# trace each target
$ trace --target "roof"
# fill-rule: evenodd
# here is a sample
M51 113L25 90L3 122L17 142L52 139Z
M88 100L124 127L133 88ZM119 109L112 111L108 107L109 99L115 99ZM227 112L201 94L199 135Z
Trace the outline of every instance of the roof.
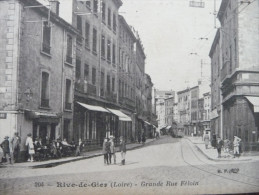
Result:
M119 20L127 30L133 39L135 43L136 42L136 38L134 34L126 21L122 15L118 15Z
M214 40L211 47L209 54L209 55L211 59L213 55L217 44L219 43L220 37L220 31L218 28L215 36L214 39Z
M222 22L222 19L225 13L227 6L229 2L229 0L222 0L219 11L218 12L217 18L221 21L219 22Z
M66 28L66 30L68 30L73 33L80 35L79 31L77 29L67 22L62 18L58 16L58 15L51 11L50 14L50 21L60 25ZM45 15L45 17L47 17L49 12L49 9L47 7L43 6L44 7L39 7L32 9L36 12L40 12L41 15ZM22 2L26 5L33 6L42 5L41 3L36 0L19 0Z

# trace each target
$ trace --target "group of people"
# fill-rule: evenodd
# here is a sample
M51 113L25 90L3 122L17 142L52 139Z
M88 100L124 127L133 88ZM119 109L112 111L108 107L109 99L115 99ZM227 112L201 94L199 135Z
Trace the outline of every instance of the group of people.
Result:
M224 152L228 153L231 146L231 144L230 140L226 139L224 141L218 136L217 140L216 138L214 138L212 141L212 146L217 149L218 154L218 158L221 158L221 152L222 148L224 148ZM234 135L233 146L233 152L234 158L240 156L241 144L241 139L239 137L235 136ZM208 133L207 131L203 138L205 144L205 148L208 149L208 146L210 142L210 137ZM215 137L217 136L213 136Z
M138 137L138 143L141 143L142 141L142 144L145 144L146 140L146 136L144 132L143 131L142 136L139 132Z
M0 162L1 164L4 158L6 162L6 163L11 164L15 163L13 162L18 162L19 159L20 147L21 140L17 132L16 132L12 138L8 137L10 136L5 136L4 141L1 143L0 148Z
M110 138L104 138L103 146L104 164L108 164L107 165L111 164L112 159L112 157L115 165L116 163L116 150L114 141L114 137L112 136L108 137ZM125 165L126 146L126 144L124 138L121 136L120 138L119 149L121 153L121 165Z

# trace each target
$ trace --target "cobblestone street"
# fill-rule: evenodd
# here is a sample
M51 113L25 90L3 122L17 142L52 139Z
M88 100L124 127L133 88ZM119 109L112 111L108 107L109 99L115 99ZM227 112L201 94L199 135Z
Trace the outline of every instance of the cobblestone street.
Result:
M187 194L201 193L244 192L255 192L259 190L258 177L259 170L257 161L241 162L236 161L234 162L217 162L208 160L204 155L200 153L188 139L175 139L168 136L165 136L160 139L147 144L142 148L130 151L126 153L126 166L119 165L120 159L120 153L117 153L117 165L104 165L102 156L84 160L69 163L50 168L33 169L29 168L2 168L0 173L1 179L1 188L4 194L45 194L47 191L51 193L60 194L65 193L69 194L73 192L75 194L97 192L101 193L116 192L120 194L155 194L163 192L163 194Z

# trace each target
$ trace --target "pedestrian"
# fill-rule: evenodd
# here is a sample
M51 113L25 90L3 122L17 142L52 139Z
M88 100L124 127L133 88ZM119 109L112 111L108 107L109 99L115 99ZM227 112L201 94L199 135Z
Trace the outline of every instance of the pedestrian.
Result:
M121 159L121 165L125 165L125 161L126 149L126 144L122 135L120 138L120 147L121 157L122 161Z
M241 140L239 137L235 136L234 137L234 142L233 140L234 150L234 159L237 155L239 158L239 147Z
M18 133L19 132L15 132L13 138L11 140L12 148L13 152L14 162L19 162L20 149L21 139Z
M142 138L142 144L145 144L146 139L145 134L143 131Z
M1 146L3 149L3 155L6 160L7 164L13 164L13 160L12 156L13 152L11 146L10 148L9 136L5 136L4 140L1 144Z
M224 141L224 152L227 153L229 152L230 142L230 140L226 139Z
M0 163L2 163L2 159L4 155L4 153L2 147L0 145Z
M138 136L138 142L140 145L141 141L141 135L139 131Z
M31 136L33 135L30 133L28 134L27 135L26 143L25 144L28 149L29 159L28 157L28 162L33 162L33 160L34 162L33 157L35 153L33 141Z
M223 140L219 137L218 136L216 147L217 147L218 157L219 158L221 158L221 150L224 144Z
M104 162L104 164L105 164L109 165L109 161L108 156L110 152L110 145L108 141L108 138L104 138L103 147Z
M210 143L210 138L207 130L206 133L207 134L205 134L203 139L205 143L205 148L208 149L209 141Z
M114 137L112 136L110 136L110 142L109 140L110 144L110 148L109 161L111 164L111 159L113 156L114 164L116 164L116 151L114 141Z
M81 151L84 146L83 142L82 141L80 137L79 140L77 144L76 145L76 150L75 154L76 152L75 156L80 156Z

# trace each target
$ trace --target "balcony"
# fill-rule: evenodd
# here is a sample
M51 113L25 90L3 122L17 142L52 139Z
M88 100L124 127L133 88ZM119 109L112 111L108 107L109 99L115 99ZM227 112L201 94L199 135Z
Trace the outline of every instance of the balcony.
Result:
M86 93L93 96L96 96L96 90L97 92L96 87L96 86L86 82L85 84L84 82L84 93Z
M106 97L107 101L113 102L116 103L117 101L117 93L113 92L108 91L110 92L108 92L107 90Z
M48 108L49 108L49 99L43 99L42 97L41 102L41 107Z
M65 102L65 109L68 110L72 110L72 103Z
M81 46L83 45L83 38L81 36L77 36L76 39L76 43Z
M42 43L42 52L49 54L50 54L51 49L50 44L46 43Z

